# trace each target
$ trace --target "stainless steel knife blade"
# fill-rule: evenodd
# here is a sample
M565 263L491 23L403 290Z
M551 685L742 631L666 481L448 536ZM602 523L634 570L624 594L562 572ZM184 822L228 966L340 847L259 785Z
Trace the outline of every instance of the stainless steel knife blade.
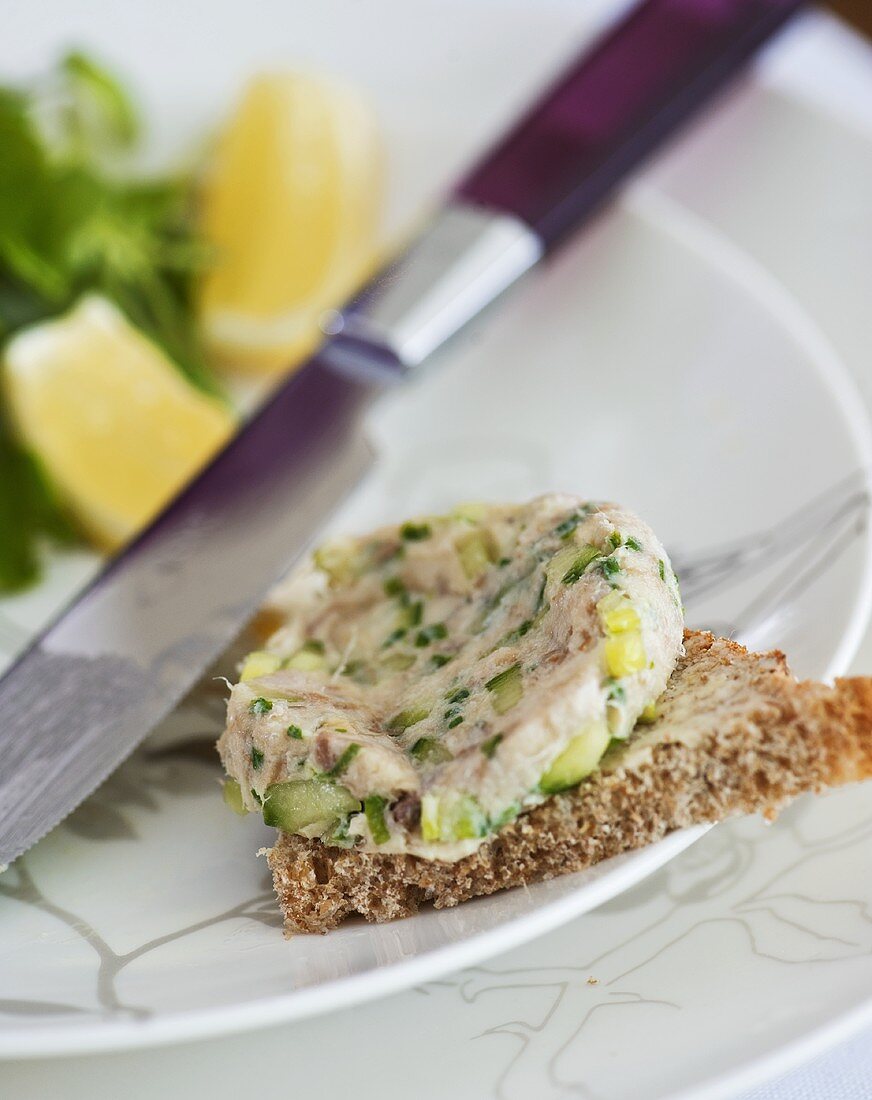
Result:
M366 472L374 457L362 434L361 415L381 384L344 375L315 359L293 378L153 525L115 561L55 624L26 652L0 682L0 865L11 862L79 804L133 749L154 724L167 714L255 611L267 588L304 549L329 513Z

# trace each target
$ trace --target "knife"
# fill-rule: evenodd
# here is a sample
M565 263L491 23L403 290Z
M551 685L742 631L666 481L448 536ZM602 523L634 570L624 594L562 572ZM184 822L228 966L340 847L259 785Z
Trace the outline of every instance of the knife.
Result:
M325 343L310 361L287 381L240 433L137 540L115 559L7 672L0 684L0 864L8 864L64 818L124 759L235 637L273 584L374 461L360 424L367 408L385 387L412 370L591 215L633 168L722 87L799 6L802 0L649 0L638 5L562 75L548 92L462 180L424 232L345 309L333 315Z

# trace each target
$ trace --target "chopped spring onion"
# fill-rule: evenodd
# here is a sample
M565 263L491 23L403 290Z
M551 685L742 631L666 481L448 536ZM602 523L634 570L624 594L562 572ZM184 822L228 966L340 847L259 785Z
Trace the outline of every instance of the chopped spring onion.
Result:
M499 745L503 738L502 734L499 733L494 735L481 744L481 751L489 760L493 757Z
M578 552L571 564L561 578L563 584L571 585L578 581L589 565L601 555L597 548L589 544L585 544Z
M323 642L316 640L307 640L286 663L287 668L303 671L317 671L327 667L327 661L325 655L325 647Z
M235 813L240 816L246 815L248 811L243 802L240 785L237 781L231 778L227 778L223 784L223 799L226 805Z
M401 732L427 718L430 712L429 708L418 707L416 708L409 708L398 713L391 718L387 726L388 730L395 732Z
M364 811L367 823L374 843L378 845L385 843L390 839L390 832L386 824L384 811L386 804L386 799L377 795L371 795L364 800Z
M447 635L447 629L444 623L439 622L428 625L421 629L415 638L415 646L421 648L425 647L434 641L444 639Z
M455 541L455 545L464 573L468 579L473 580L482 574L499 559L499 549L491 532L484 530L473 530L460 535Z
M523 686L520 665L516 664L499 673L486 682L485 687L492 695L492 704L496 712L501 715L513 708L523 696Z
M258 697L251 701L248 708L250 714L259 716L268 713L273 709L273 702L263 697Z
M344 750L330 769L324 774L329 778L338 778L344 774L361 749L360 745L356 743L350 743Z
M262 767L264 760L264 755L263 751L252 745L250 752L250 757L253 770L257 771Z
M424 540L430 537L432 533L432 527L427 523L423 523L405 522L400 529L400 534L403 539L407 541L419 541Z
M410 748L410 754L421 763L432 764L439 764L452 759L452 753L438 741L432 738L421 738Z

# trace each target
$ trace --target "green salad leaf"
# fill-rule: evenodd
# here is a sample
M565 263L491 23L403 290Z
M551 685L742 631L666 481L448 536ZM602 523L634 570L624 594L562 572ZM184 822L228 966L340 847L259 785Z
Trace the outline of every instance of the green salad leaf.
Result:
M75 50L62 59L52 72L28 88L0 87L0 357L4 343L19 330L64 312L88 291L110 298L136 326L154 340L192 383L212 394L221 392L206 363L193 314L194 280L210 259L194 230L194 180L192 172L171 172L143 179L125 169L125 160L134 150L141 131L140 117L128 92L113 75L88 56ZM16 440L0 401L0 593L18 590L38 577L39 544L43 539L68 540L73 530L33 461Z

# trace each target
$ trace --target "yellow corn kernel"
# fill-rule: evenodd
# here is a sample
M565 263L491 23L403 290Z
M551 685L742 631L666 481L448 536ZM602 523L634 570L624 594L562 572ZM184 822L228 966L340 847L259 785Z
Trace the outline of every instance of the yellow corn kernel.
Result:
M614 678L618 679L644 669L648 663L641 633L638 629L625 632L608 637L605 643L605 660L608 674Z
M614 590L598 602L597 607L604 629L610 634L619 634L632 631L639 631L641 624L639 616L627 595L617 590Z
M278 670L281 664L281 659L278 655L265 651L253 651L246 656L240 674L240 682L251 680L269 674Z
M424 794L421 803L421 828L422 838L426 841L438 841L440 837L439 810L439 800L437 796L432 794Z
M348 538L336 538L324 543L314 551L313 558L316 567L327 575L332 586L350 582L360 576L365 570L365 562L355 540Z

